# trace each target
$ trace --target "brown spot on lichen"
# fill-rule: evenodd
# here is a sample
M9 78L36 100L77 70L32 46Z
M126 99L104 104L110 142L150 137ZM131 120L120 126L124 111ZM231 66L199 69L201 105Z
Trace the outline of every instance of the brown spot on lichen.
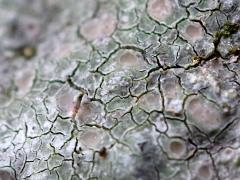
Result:
M99 152L99 156L104 159L106 159L108 154L107 151L106 147L102 147L104 148L101 148Z

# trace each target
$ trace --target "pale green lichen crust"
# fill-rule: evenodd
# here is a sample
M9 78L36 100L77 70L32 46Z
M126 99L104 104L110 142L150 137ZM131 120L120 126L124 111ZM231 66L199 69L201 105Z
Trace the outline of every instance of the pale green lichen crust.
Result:
M50 0L0 0L0 180L75 180L79 179L122 180L238 180L240 176L240 76L240 0L68 0L64 1Z

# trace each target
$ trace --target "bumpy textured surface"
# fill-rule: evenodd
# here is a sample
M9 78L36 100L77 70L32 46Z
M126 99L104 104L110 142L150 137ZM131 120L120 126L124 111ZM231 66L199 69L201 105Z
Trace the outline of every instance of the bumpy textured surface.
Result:
M240 66L239 62L240 42L240 13L239 0L68 0L64 1L50 0L0 0L0 179L7 180L19 179L40 180L96 179L107 180L136 180L198 180L238 180L240 176Z

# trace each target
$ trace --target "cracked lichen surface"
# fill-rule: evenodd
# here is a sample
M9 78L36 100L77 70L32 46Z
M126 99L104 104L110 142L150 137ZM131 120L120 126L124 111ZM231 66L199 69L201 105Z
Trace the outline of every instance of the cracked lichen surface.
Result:
M0 179L7 180L59 180L77 179L122 180L158 180L238 180L240 176L240 63L240 0L86 0L74 1L40 0L36 1L26 0L0 0L0 137Z

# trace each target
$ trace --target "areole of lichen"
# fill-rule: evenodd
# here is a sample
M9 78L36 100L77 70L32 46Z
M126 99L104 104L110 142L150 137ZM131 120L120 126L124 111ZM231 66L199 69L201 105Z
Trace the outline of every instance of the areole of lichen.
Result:
M162 90L164 94L165 100L165 106L166 112L168 112L171 114L177 114L181 112L182 108L183 101L184 97L183 90L180 85L177 79L178 78L169 77L171 78L167 77L166 78L162 78L163 85L162 86Z

